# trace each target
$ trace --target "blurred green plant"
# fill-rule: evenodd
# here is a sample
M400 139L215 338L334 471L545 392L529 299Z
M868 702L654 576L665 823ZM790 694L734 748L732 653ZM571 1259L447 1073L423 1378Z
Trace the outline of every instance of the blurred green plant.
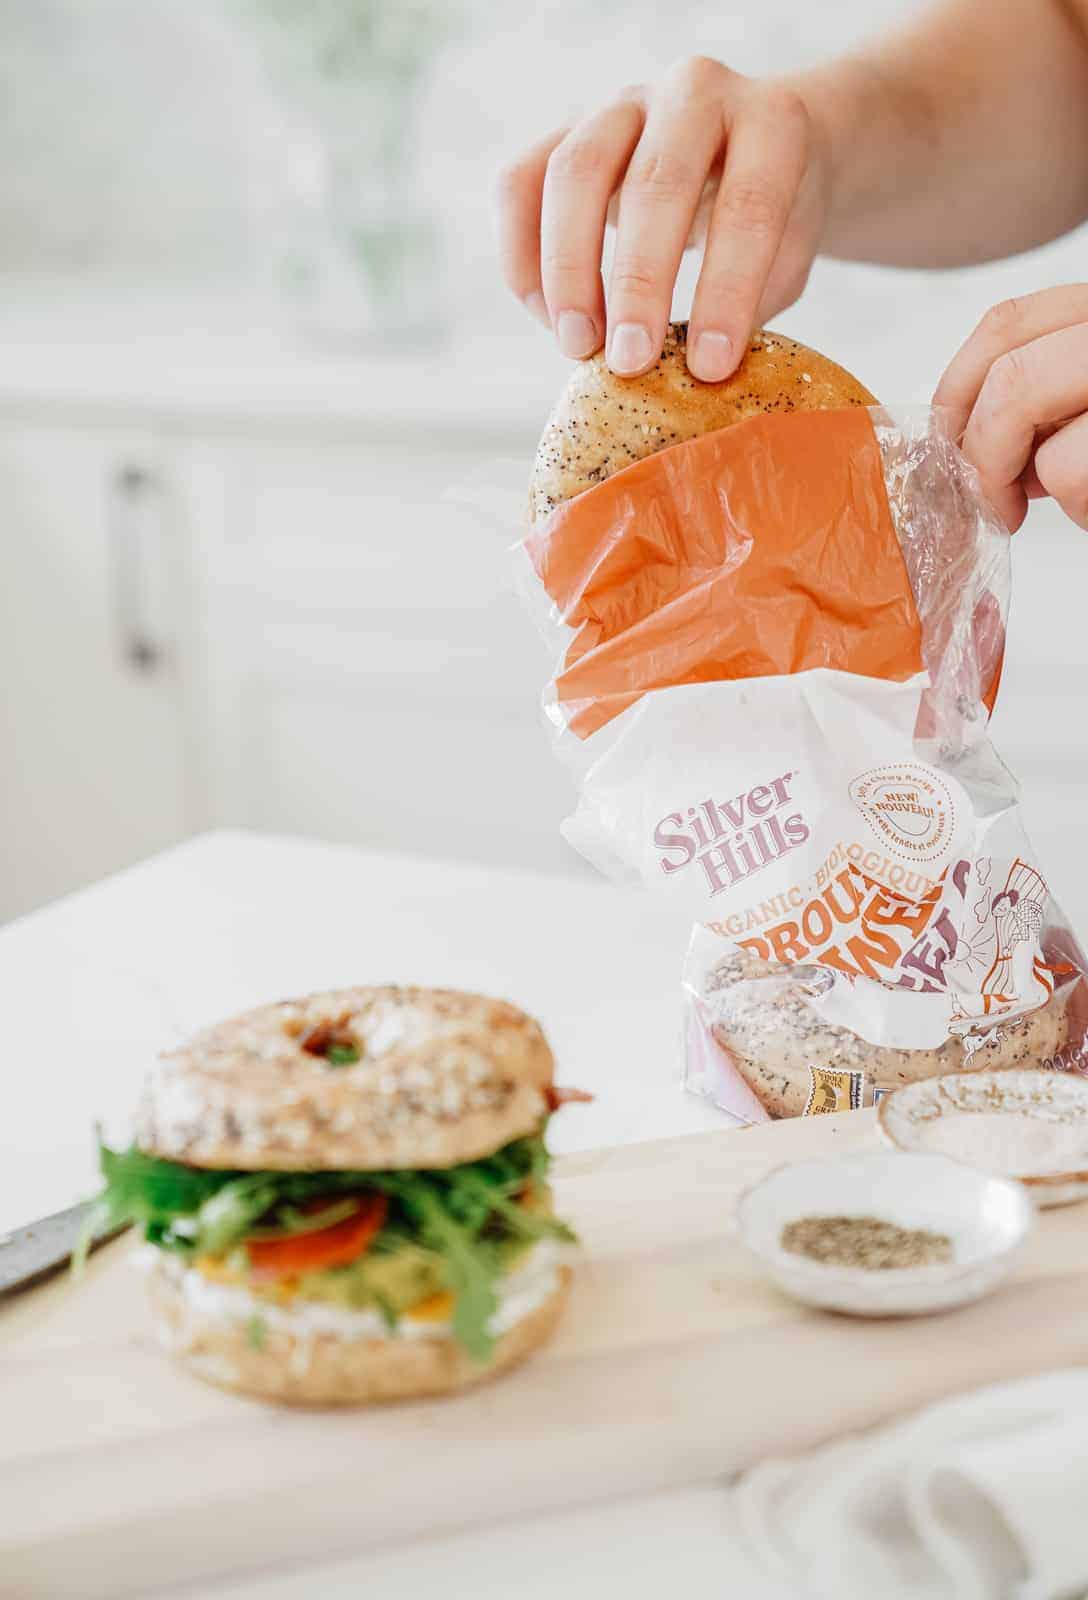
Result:
M227 0L246 23L286 104L294 103L310 133L298 141L304 154L294 179L293 235L278 250L280 281L312 320L397 335L413 329L425 335L441 321L440 234L419 182L418 114L429 71L439 51L464 31L473 0Z
M448 0L246 0L246 10L272 23L293 39L296 48L303 44L311 71L328 81L413 80L441 46L457 33L461 19L458 6Z

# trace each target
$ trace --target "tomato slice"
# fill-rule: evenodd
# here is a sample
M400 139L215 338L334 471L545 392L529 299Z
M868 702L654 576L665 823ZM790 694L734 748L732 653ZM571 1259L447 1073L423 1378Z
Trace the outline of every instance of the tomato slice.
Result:
M249 1240L247 1250L251 1271L255 1277L279 1278L349 1264L363 1253L383 1226L388 1208L386 1196L380 1193L358 1197L357 1208L354 1214L326 1228L272 1240Z

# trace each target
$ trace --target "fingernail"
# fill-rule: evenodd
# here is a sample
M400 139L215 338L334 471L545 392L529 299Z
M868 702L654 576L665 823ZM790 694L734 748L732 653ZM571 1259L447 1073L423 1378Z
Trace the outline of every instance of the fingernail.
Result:
M597 329L591 318L578 311L564 311L559 314L556 325L556 334L559 347L564 355L572 359L580 359L592 354L598 343Z
M620 374L633 374L639 372L651 363L654 348L648 330L641 325L630 323L620 323L612 332L609 348L608 363L612 370Z
M699 334L695 341L688 366L695 377L706 382L718 382L729 376L735 364L733 357L734 347L732 339L726 334L716 331L707 331Z
M544 295L539 291L534 291L526 296L523 302L527 310L545 326L550 329L551 323Z

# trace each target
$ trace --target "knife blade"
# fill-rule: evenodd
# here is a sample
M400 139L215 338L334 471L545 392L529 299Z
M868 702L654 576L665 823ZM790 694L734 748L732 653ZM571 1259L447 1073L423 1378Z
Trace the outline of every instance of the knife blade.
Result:
M0 1297L43 1281L67 1265L81 1236L94 1202L87 1201L50 1215L0 1236ZM125 1224L95 1233L91 1242L92 1251L117 1236L129 1225Z

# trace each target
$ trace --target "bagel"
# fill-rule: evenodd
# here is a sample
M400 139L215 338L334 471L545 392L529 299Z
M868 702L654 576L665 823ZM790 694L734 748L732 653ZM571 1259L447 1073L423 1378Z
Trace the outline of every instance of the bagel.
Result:
M849 1030L828 1021L811 1002L829 976L826 968L768 962L745 950L736 950L714 964L703 983L712 1018L711 1031L745 1083L773 1119L803 1115L813 1087L813 1068L863 1074L866 1090L887 1091L912 1082L966 1069L1035 1066L1055 1055L1065 1041L1067 1024L1062 996L1055 995L1048 1004L1004 1024L995 1025L969 1053L964 1039L957 1034L934 1049L902 1049L876 1045Z
M262 1007L205 1030L183 1048L165 1055L149 1076L136 1118L136 1142L147 1153L208 1168L300 1170L446 1167L475 1159L536 1128L545 1114L554 1061L539 1024L521 1010L500 1000L449 990L384 986L333 990ZM336 1039L358 1051L357 1061L332 1065L323 1050Z
M96 1215L143 1230L152 1311L161 1342L189 1371L216 1384L263 1399L298 1405L347 1405L450 1393L502 1372L527 1357L553 1330L568 1294L571 1232L553 1213L544 1134L547 1117L566 1099L588 1097L553 1086L553 1057L538 1023L507 1002L458 991L387 986L338 989L260 1007L207 1029L160 1060L149 1076L135 1119L135 1142L128 1150L101 1149L104 1188Z
M602 353L576 364L548 422L538 446L530 480L530 522L537 525L560 503L571 499L625 467L660 450L763 413L874 405L875 397L847 371L819 353L779 334L761 331L754 335L739 368L725 381L708 385L693 377L686 366L686 323L669 324L660 361L643 375L629 379L610 372Z
M382 1337L360 1316L354 1330L346 1317L340 1327L309 1327L304 1311L297 1308L270 1312L258 1301L240 1293L235 1299L212 1300L193 1269L179 1272L162 1256L150 1270L148 1290L160 1345L186 1370L214 1386L259 1399L297 1407L330 1408L434 1397L456 1393L495 1377L520 1364L553 1335L569 1296L571 1272L568 1266L555 1266L542 1281L540 1296L496 1338L492 1352L485 1362L474 1362L447 1329L426 1329L408 1336ZM255 1323L266 1324L259 1342L251 1336Z

